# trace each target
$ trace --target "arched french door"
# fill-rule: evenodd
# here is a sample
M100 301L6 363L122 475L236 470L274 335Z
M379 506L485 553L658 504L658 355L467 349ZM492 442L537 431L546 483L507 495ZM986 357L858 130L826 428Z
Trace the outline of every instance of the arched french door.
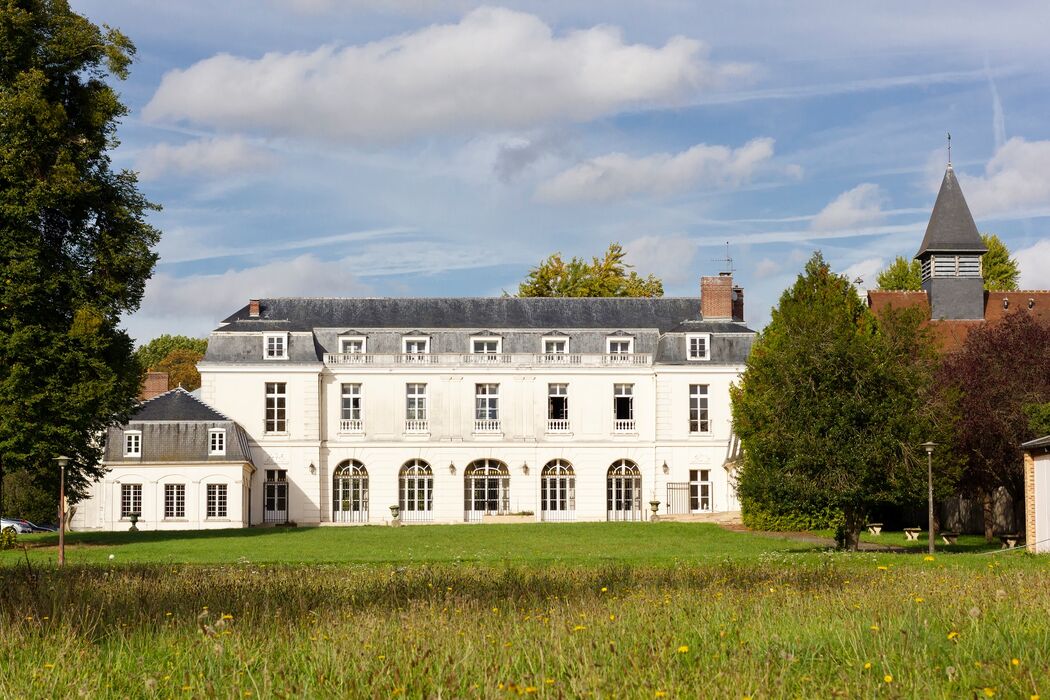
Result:
M483 459L470 462L464 471L464 499L465 521L470 522L480 522L484 514L504 514L510 512L510 500L509 495L510 475L506 464L495 459Z
M433 474L430 465L425 461L418 459L413 459L403 465L399 473L399 495L400 517L403 522L426 522L433 520Z
M540 483L541 519L545 521L571 521L575 519L575 474L572 466L567 460L557 459L546 464L541 472Z
M364 465L356 460L346 460L337 466L333 475L333 497L332 518L333 522L350 523L363 523L368 522L368 473Z
M642 521L642 491L641 474L637 464L629 460L621 459L611 465L607 473L607 520L612 521Z

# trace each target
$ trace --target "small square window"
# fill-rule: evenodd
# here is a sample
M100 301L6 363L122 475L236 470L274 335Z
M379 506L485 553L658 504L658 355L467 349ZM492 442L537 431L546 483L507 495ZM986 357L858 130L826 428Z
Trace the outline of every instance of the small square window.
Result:
M209 431L209 455L216 455L220 456L226 454L226 433L225 429L213 429Z
M124 453L126 457L141 457L142 439L141 432L137 431L133 432L129 431L124 433Z
M626 355L633 353L633 339L628 337L617 337L607 339L607 350L609 355Z
M471 354L494 355L501 353L501 338L496 338L488 337L486 338L473 338L471 344Z
M364 354L366 351L366 341L365 337L343 337L339 339L339 352L342 354Z
M430 353L429 337L405 337L403 340L403 353L406 355L422 355Z
M705 361L710 359L710 334L691 334L686 336L687 350L687 356L690 361Z
M288 359L287 351L288 337L286 333L269 333L263 335L264 351L264 359L271 360L277 360Z

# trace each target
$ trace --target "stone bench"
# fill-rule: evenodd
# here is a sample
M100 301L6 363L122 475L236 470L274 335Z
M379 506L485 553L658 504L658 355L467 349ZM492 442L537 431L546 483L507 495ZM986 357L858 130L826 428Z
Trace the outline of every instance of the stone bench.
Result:
M943 542L947 545L953 545L957 544L959 533L950 531L944 531L940 533Z
M875 536L879 536L883 527L883 523L868 523L867 528L869 533Z
M1001 542L1001 549L1011 549L1016 548L1021 540L1021 536L1020 533L1000 533L998 536Z
M904 528L904 533L906 537L907 541L918 541L919 534L922 532L922 528Z

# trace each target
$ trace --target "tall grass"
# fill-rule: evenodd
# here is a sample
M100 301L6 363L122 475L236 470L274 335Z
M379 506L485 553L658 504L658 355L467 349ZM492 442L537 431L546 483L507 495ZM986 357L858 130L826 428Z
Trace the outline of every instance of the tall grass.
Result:
M43 570L32 583L23 567L0 569L0 697L499 697L509 695L655 697L1027 697L1050 690L1050 571L1038 565L945 566L943 558L900 567L867 556L773 556L759 560L715 564L555 566L258 566L187 567L181 566L79 567Z

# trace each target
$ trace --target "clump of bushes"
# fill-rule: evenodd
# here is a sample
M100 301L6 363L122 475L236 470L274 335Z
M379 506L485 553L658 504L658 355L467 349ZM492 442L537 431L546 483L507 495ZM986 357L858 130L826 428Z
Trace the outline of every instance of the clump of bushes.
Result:
M842 511L831 506L815 507L794 506L781 509L775 506L771 507L746 498L742 503L742 520L749 529L767 531L784 531L837 530L842 526L844 519Z

